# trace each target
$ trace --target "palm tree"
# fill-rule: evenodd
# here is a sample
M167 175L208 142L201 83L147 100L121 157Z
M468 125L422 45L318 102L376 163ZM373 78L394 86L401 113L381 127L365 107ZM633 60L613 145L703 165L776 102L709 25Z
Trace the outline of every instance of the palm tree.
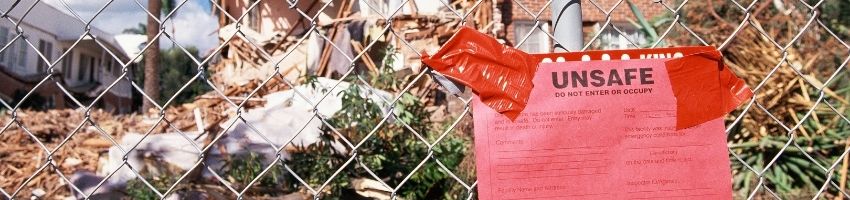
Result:
M160 29L160 24L153 16L160 18L162 16L162 12L168 13L175 8L175 0L148 0L148 11L152 15L147 18L147 26L145 30L147 33L149 46L144 55L145 64L144 75L144 93L148 95L151 99L156 101L160 99L160 91L159 70L160 58L159 60L160 51L158 39L156 37ZM153 103L147 100L143 100L143 110L145 112L154 107Z

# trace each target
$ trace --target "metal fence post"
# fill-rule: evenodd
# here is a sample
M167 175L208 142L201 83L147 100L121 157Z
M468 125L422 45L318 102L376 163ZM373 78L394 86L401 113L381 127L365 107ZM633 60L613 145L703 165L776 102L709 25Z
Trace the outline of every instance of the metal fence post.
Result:
M551 4L553 31L553 35L557 41L554 45L554 52L576 51L580 50L583 45L582 20L581 0L554 0Z

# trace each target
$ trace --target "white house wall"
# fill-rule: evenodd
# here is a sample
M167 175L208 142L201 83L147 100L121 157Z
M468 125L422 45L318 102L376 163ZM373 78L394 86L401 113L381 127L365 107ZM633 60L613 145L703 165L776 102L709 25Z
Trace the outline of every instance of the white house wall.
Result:
M23 38L19 38L9 47L3 52L5 55L4 65L11 71L19 75L24 76L33 75L37 73L37 62L41 59L36 52L39 44L40 40L44 40L53 44L54 49L51 49L52 58L55 59L59 56L60 51L56 48L59 44L55 36L46 32L41 29L31 26L28 24L21 24L21 28L23 29L27 39L33 46L26 44L27 51L24 57L26 62L25 66L20 66L16 58L19 58L20 47L20 43L24 42ZM9 32L7 41L11 41L17 34L14 26L10 23L6 22L4 23L0 23L0 27L7 29ZM55 70L61 71L61 67L59 67Z
M89 77L93 74L99 74L99 76L94 80L100 82L105 88L119 77L114 75L105 68L109 65L105 62L110 62L115 59L112 57L99 46L98 46L91 41L83 41L71 50L74 56L72 64L71 76L65 79L68 84L73 86L88 83ZM80 60L83 55L90 56L96 58L96 62L95 71L91 72L87 71L88 74L81 80L77 79L79 74L79 68L84 66L80 66ZM125 80L121 81L108 91L117 96L130 98L131 94L131 85ZM66 46L62 48L67 48L70 46ZM118 52L113 52L114 53L120 53Z
M122 97L130 98L132 94L132 87L129 82L125 79L120 81L112 88L110 90L111 93L117 96ZM101 82L105 88L106 87L120 77L120 71L117 75L119 76L114 76L114 72L106 71L107 63L101 61L101 67L96 69L101 70ZM101 60L109 62L113 60L107 53L106 58ZM131 73L128 73L127 77L130 77ZM116 65L121 65L118 63L113 63ZM121 70L120 66L117 70Z

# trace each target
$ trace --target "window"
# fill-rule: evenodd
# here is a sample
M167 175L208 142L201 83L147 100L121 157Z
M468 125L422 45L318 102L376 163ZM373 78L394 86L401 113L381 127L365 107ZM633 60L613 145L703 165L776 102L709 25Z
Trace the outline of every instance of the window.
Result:
M7 54L9 52L6 63L15 73L22 74L24 73L27 65L27 44L25 40L24 42L24 37L20 37L11 44L6 50Z
M110 59L107 59L103 61L103 65L106 65L104 66L106 71L106 72L111 73L113 70L113 64Z
M111 61L105 60L104 63L105 67L104 65L106 72L107 72L111 74L112 74L113 70L113 63Z
M64 73L64 77L67 79L70 79L72 71L71 72L73 61L73 53L68 51L68 49L64 49L63 52L68 52L67 55L64 58L62 66L62 72Z
M23 40L23 38L21 38L17 40L17 41L19 45L17 61L18 70L22 70L26 68L27 60L28 47L26 41Z
M88 58L90 57L82 54L80 56L78 70L77 75L77 79L78 81L82 81L85 79L86 75L85 76L87 67L88 68L90 60Z
M38 49L48 61L52 62L53 44L44 40L40 40ZM39 57L37 66L38 73L42 73L46 72L49 64Z
M114 77L119 77L123 72L121 65L116 61L111 61L110 67L114 68L112 70L112 72Z
M90 71L89 78L89 82L94 82L96 81L98 77L96 76L100 73L97 73L98 68L96 67L99 61L95 58L95 57L91 56L88 58L90 59L89 64L89 73Z
M9 41L9 29L5 27L0 27L0 48L4 47ZM0 53L0 63L5 63L6 61L6 55L8 51L9 53L9 49L6 50Z
M525 41L523 44L518 47L520 49L530 53L545 53L550 51L551 46L550 39L546 33L540 30L540 29L549 31L548 23L542 23L535 29L535 22L531 21L515 21L514 24L514 36L515 34L514 40L515 44L519 44L530 32L532 32Z
M4 53L6 58L6 62L5 63L7 68L12 69L16 69L17 67L16 68L17 63L16 63L18 52L17 47L18 49L18 41L20 41L20 39L13 41L10 40L9 43L11 43L5 51Z
M614 23L613 25L617 27L624 34L622 34L610 26L601 31L598 42L599 48L604 49L622 49L635 48L634 44L635 45L645 45L647 42L645 37L643 33L637 30L633 25L627 24L620 24ZM599 25L597 24L595 29L600 30Z

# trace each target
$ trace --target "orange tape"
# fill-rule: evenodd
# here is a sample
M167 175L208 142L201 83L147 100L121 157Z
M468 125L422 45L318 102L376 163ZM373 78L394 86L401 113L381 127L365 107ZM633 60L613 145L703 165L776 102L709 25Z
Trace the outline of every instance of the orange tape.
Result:
M638 55L662 54L676 52L686 55L665 61L673 92L677 100L677 129L689 128L720 117L730 112L753 95L751 90L723 64L721 53L712 47L694 47L599 51L591 51L576 53L528 54L517 49L501 44L490 36L480 33L472 28L464 27L451 38L438 52L431 56L423 56L422 61L436 71L471 88L481 101L498 112L513 120L520 114L527 104L528 98L533 87L532 79L536 71L537 65L544 59L564 58L568 60L578 60L583 56L600 57L603 53L616 59L625 54Z
M714 119L721 117L735 109L739 105L754 95L745 82L733 74L729 68L723 64L721 52L714 50L710 50L670 60L665 62L673 92L677 100L677 129L683 129L695 126Z
M501 44L493 38L468 27L463 27L443 45L439 51L433 55L423 57L422 62L444 75L469 87L480 97L481 101L498 112L513 120L517 117L526 106L531 91L533 87L532 79L540 61L520 50Z

